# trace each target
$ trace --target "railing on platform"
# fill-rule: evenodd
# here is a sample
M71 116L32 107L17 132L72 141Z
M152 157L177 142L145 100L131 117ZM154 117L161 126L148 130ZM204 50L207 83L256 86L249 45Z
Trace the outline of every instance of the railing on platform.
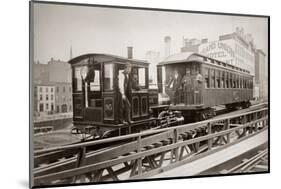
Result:
M36 127L34 128L34 132L32 133L36 134L39 134L46 133L50 132L54 130L54 127L52 126L45 126L41 127Z
M100 182L113 181L132 179L143 179L174 168L208 155L218 151L252 136L268 128L268 108L262 109L236 115L189 124L174 127L148 131L117 137L52 148L35 151L34 156L34 181L36 186L44 185L83 182ZM112 146L102 148L100 147L110 143L116 143ZM94 148L99 145L100 148Z

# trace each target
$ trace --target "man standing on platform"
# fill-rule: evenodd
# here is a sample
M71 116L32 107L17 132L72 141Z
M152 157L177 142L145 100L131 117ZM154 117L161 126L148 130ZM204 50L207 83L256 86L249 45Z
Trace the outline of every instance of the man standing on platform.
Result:
M180 101L181 95L182 97L181 90L182 90L181 87L181 78L179 74L177 68L174 72L174 77L172 78L171 79L168 84L168 88L172 88L175 93L174 92L174 96L172 100L174 105L178 104Z
M184 100L184 104L187 105L193 104L193 90L194 92L193 85L193 80L191 76L191 72L190 68L186 68L186 73L182 80L183 90Z
M202 75L200 74L198 69L196 69L196 71L194 83L194 94L195 100L194 98L195 103L200 104L201 102L201 93L202 89L203 79Z
M120 106L119 113L120 119L124 124L131 123L131 104L129 100L131 97L132 82L131 73L131 66L128 64L122 73L124 82L122 83L120 83L123 81L119 79L120 82L118 82L119 84L119 88L120 92L119 94L120 98L118 98L118 101L120 101ZM119 77L121 77L120 75Z

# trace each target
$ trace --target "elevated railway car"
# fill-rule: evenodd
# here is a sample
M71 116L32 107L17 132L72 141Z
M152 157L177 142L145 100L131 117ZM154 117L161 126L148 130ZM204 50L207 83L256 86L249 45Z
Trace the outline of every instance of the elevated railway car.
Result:
M112 135L112 130L117 135L125 134L133 132L137 132L143 127L150 125L155 119L151 118L149 111L150 108L148 86L148 63L144 61L120 57L118 56L106 54L86 54L77 57L69 61L72 69L73 109L73 123L75 127L75 132L84 132L99 136ZM129 117L130 123L125 122L124 117L128 116L122 111L120 111L124 105L122 101L122 96L121 91L123 87L125 78L124 73L128 66L131 69L127 80L134 81L134 83L129 86L127 98L130 104Z
M127 134L137 132L151 128L159 128L178 125L184 123L192 122L213 117L215 113L212 107L219 105L225 105L228 109L233 109L240 106L244 108L248 107L253 96L253 77L248 71L202 55L195 53L180 53L169 57L157 65L157 87L149 88L148 78L149 68L149 63L145 61L128 58L107 54L85 54L77 57L69 61L72 69L73 115L73 122L74 126L73 133L85 133L96 139ZM124 94L126 97L124 101Z
M238 107L246 108L250 106L250 101L253 97L253 76L246 70L199 54L190 52L186 52L169 56L168 58L158 64L158 81L159 93L163 96L168 95L171 104L169 108L172 110L176 110L181 111L184 116L186 122L193 120L203 120L213 116L215 113L212 107L220 105L224 105L229 109L234 109Z

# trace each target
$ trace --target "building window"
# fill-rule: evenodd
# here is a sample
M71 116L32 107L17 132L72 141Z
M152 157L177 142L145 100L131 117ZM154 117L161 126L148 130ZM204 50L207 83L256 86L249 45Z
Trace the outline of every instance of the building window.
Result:
M56 87L56 92L59 92L59 87Z
M47 102L46 106L46 110L49 110L49 104Z
M53 88L51 88L51 92L53 92Z
M43 97L41 93L40 96L40 100L43 100Z
M69 88L69 92L73 91L72 90L70 86Z
M54 111L54 104L52 102L51 107L51 111Z
M58 106L56 106L56 112L59 113L60 109L59 111L60 107Z
M44 111L44 104L40 103L39 107L39 111L42 112Z
M51 100L53 100L53 95L51 95Z
M72 111L72 107L73 106L69 105L69 111Z
M63 92L65 92L65 85L63 88Z
M45 91L48 92L48 87L47 88L46 86Z
M42 92L42 87L39 87L39 91Z
M209 69L205 69L205 75L204 73L205 79L205 88L210 88L209 75Z
M47 102L49 98L48 97L48 93L46 96L46 97Z

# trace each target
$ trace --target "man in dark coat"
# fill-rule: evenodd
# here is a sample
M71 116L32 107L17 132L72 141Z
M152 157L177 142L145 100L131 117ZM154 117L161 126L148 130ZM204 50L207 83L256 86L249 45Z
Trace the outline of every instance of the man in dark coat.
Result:
M199 70L196 70L196 75L195 73L194 81L193 86L194 84L194 94L195 92L194 96L195 98L194 100L196 104L198 104L202 103L202 99L201 98L202 94L200 93L202 93L203 81L203 77L200 73Z
M120 102L119 114L119 118L120 122L125 124L133 122L131 120L131 104L129 100L130 98L131 100L132 90L131 92L132 87L131 68L132 67L128 64L122 74L123 74L124 78L124 82L122 85L120 82L119 86L118 97L118 102Z
M180 101L181 95L182 97L181 91L182 87L181 86L181 80L182 80L178 72L178 70L175 70L174 75L174 77L170 79L170 81L168 83L168 88L174 89L173 90L174 92L174 96L172 100L174 105L178 104Z
M194 90L193 85L193 78L191 76L191 72L190 68L186 68L186 73L182 80L183 89L184 103L186 105L194 104L193 103L193 99L194 93L193 95Z
M89 67L89 68L86 78L85 77L85 82L90 83L90 82L94 82L95 76L94 64L90 64Z

